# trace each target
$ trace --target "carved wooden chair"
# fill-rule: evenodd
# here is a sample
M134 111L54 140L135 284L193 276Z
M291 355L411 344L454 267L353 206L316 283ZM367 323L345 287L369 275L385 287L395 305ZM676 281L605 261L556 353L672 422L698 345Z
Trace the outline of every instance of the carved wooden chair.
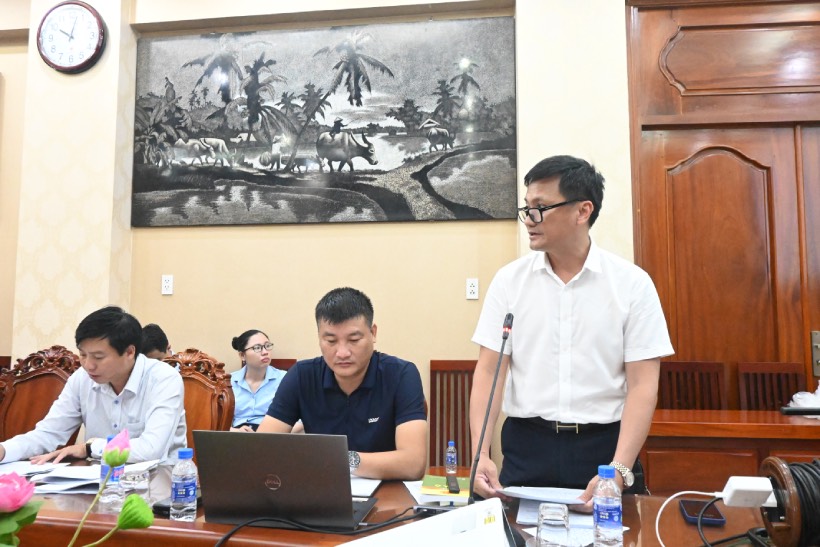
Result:
M79 357L64 347L56 345L49 348L41 350L17 361L14 367L0 370L0 440L5 440L22 433L32 430L39 421L46 416L52 404L58 397L71 374L81 367ZM76 430L66 444L74 444L77 434Z
M471 449L469 419L469 405L473 374L476 364L476 360L430 360L430 393L429 416L430 437L429 448L429 466L443 466L445 449L449 440L454 440L457 450L457 465L469 467L471 463Z
M693 361L667 361L661 363L661 369L659 383L659 401L658 408L669 409L716 409L720 410L728 408L728 397L724 364L719 362Z
M801 363L779 362L742 362L737 364L740 410L777 410L789 403L795 393L806 390L806 373L804 367Z
M233 417L235 401L230 381L230 375L224 371L224 363L218 361L213 357L195 348L190 348L162 360L173 366L178 366L184 385L184 406L186 414L187 434L188 447L194 447L193 430L216 430L225 431L229 430Z

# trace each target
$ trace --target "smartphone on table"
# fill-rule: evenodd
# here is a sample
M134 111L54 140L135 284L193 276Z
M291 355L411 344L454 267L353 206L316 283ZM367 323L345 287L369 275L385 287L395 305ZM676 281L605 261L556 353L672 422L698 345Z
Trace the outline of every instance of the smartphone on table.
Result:
M683 516L686 521L693 524L697 524L698 515L703 507L708 503L708 501L691 499L681 499L679 502L680 509ZM701 521L703 525L714 526L723 526L727 522L724 516L716 505L712 504L706 511L703 516Z

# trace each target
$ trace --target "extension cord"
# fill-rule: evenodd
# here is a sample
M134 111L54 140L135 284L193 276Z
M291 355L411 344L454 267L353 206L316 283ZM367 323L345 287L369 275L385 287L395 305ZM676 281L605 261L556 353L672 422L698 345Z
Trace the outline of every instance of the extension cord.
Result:
M412 507L415 513L423 518L436 515L441 514L457 509L461 507L465 507L465 505L461 505L457 506L453 505L445 506L437 506L433 505L429 506L425 505L417 505Z
M770 479L766 477L754 477L732 476L727 482L722 492L716 495L721 496L725 505L735 507L749 507L776 506L776 504L768 505L774 501L772 485Z

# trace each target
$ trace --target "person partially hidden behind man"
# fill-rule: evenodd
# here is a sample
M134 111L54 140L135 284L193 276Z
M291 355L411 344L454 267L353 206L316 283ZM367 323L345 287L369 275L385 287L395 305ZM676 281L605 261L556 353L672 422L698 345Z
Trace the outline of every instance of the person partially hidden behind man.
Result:
M296 363L284 377L268 410L257 431L263 433L288 433L301 418L306 433L347 435L350 467L354 475L370 478L414 480L422 477L426 467L427 422L421 379L415 364L374 350L377 328L373 321L374 312L370 299L361 291L350 288L337 288L326 294L316 306L315 315L322 356Z
M0 462L31 458L33 463L58 462L66 458L87 458L94 451L96 456L101 451L106 437L127 429L131 440L129 463L167 458L186 445L186 425L183 404L183 385L179 373L165 363L147 358L140 353L141 327L137 319L120 308L111 306L95 311L82 320L74 333L82 367L70 376L63 390L44 419L37 423L35 429L0 443ZM66 442L81 425L85 425L87 442L58 448Z
M166 334L160 326L153 323L149 323L142 327L141 346L141 352L147 357L151 359L162 360L174 354Z

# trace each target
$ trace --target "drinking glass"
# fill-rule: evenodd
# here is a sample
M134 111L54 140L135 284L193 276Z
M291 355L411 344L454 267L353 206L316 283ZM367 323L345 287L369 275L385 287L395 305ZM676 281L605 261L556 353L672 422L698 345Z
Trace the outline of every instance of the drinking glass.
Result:
M569 514L567 505L555 503L540 503L538 511L538 518L537 523L536 536L527 542L528 547L556 547L570 545L570 539Z
M120 479L120 485L126 498L129 494L135 493L141 496L147 503L151 504L150 493L150 474L148 470L135 470L124 472Z

